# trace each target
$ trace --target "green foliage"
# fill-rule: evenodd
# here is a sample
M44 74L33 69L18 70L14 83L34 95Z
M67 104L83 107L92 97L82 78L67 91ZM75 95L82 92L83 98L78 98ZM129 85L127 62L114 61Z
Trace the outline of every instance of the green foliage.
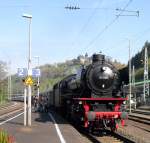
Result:
M7 86L7 82L8 81L4 80L0 82L0 103L5 103L7 100L7 91L8 93L7 89L8 91Z
M11 92L17 94L15 93L19 94L17 93L22 93L24 89L24 84L22 80L23 79L25 78L21 78L16 75L15 75L11 77L12 81L11 79L12 85L13 85L11 90L13 91Z
M6 73L7 70L6 63L2 61L0 61L0 81L6 78L7 72Z
M145 47L147 47L148 55L149 58L150 56L150 43L147 41L146 41L141 51L137 53L134 57L132 57L131 61L132 65L134 65L136 69L143 67L144 61L144 55Z
M61 80L63 78L59 77L57 78L49 79L45 79L40 85L40 91L44 91L50 89L52 89L54 84Z
M144 54L145 48L147 45L148 56L149 58L150 56L150 43L147 41L146 41L141 51L136 54L131 60L132 65L136 66L135 67L135 79L136 81L140 81L143 80L144 74L144 56L145 52ZM148 66L150 67L150 62L150 58L149 59L148 61L149 65ZM150 68L149 69L149 70L150 71Z
M14 143L14 137L10 136L6 131L0 130L0 143Z
M140 68L135 71L135 76L136 82L143 80L144 74L144 68Z
M7 71L6 73L7 70L6 63L2 61L0 61L0 104L1 102L1 101L5 101L6 97L5 99L6 89L7 83L5 79L6 79Z
M74 65L71 65L71 66L66 63L60 63L56 65L48 65L48 64L41 67L42 78L41 76L40 81L40 90L41 92L46 90L54 88L53 87L53 85L62 79L66 76L70 74L75 73L76 71L79 67L79 65L78 64Z

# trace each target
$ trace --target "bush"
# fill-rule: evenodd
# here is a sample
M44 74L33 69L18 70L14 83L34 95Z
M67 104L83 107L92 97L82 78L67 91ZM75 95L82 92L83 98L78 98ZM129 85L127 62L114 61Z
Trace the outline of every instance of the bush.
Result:
M0 130L0 143L14 143L14 137L9 135L6 131Z

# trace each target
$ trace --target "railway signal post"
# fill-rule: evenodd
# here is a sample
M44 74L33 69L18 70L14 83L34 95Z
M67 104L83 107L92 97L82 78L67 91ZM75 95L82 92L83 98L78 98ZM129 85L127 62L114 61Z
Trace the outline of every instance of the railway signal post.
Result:
M33 79L32 79L32 76L28 76L25 81L25 84L28 86L28 126L31 126L31 93L32 91L31 91L31 85L33 85ZM24 100L25 103L26 99ZM25 97L26 98L26 97Z
M27 114L26 107L26 102L27 90L25 86L24 91L24 126L26 126L27 122L26 117L27 119L26 112Z

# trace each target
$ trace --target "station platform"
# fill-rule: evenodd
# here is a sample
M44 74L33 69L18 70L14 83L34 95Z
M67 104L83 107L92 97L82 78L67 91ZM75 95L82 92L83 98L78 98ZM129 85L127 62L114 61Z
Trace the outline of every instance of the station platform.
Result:
M7 131L11 135L15 138L15 143L84 143L90 143L90 142L87 138L83 136L73 127L69 124L62 118L60 116L53 112L49 113L32 113L32 126L30 127L24 127L23 122L23 115L12 120L1 126L0 127ZM55 119L55 123L54 121Z

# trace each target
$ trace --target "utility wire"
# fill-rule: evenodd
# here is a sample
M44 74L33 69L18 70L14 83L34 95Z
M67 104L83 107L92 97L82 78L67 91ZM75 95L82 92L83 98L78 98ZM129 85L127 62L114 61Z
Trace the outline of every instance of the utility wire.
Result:
M134 35L136 35L134 39L130 41L133 41L134 43L138 43L140 40L142 40L142 39L145 36L145 34L148 34L150 32L150 27L146 28L146 29ZM118 48L118 45L122 44L122 45L125 43L126 43L126 40L125 39L120 41L120 42L118 42L115 44L116 46L113 46L114 48ZM134 48L132 49L134 51L133 53L136 54L136 51L139 50ZM139 47L140 48L140 47ZM136 50L136 51L135 50Z
M87 27L89 23L95 14L97 10L96 7L93 12L91 14L87 20L87 21L84 25L80 31L78 35L80 35ZM98 6L104 1L102 0L100 2L99 0Z
M13 8L14 6L14 8L19 7L31 7L31 5L0 5L0 7L5 8L11 8L9 7Z
M142 39L142 37L144 37L146 33L147 35L150 31L150 27L148 27L148 28L141 32L140 33L139 35L138 33L137 39L136 37L134 41L138 41ZM137 34L136 33L136 35L137 35Z
M94 10L88 18L85 24L84 24L79 32L76 37L74 41L74 42L72 42L73 44L72 43L73 47L75 43L74 43L76 40L77 42L77 38L78 40L81 35L81 33L83 33L87 27L89 23L95 14L97 10L97 8L94 8ZM97 6L98 6L104 1L102 0L100 1L99 2ZM80 9L82 9L81 7Z
M92 45L105 31L115 22L117 21L119 17L130 4L133 0L129 0L128 3L127 3L119 14L107 25L98 33L94 39L92 39L86 47L86 49Z

